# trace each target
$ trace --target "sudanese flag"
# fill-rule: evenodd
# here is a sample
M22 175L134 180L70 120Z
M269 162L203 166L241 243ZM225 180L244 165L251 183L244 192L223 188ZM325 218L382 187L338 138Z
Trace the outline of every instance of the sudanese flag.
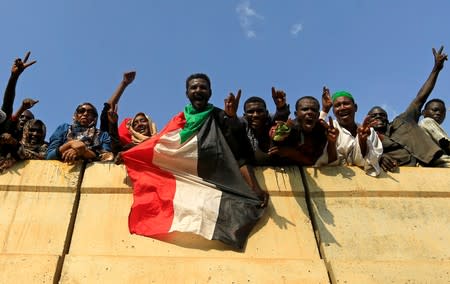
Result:
M150 139L123 153L123 159L132 182L134 199L129 218L129 229L131 233L147 236L151 236L175 231L195 233L209 239L219 240L238 249L242 249L252 229L263 214L264 209L259 206L261 202L242 177L237 163L211 112L213 107L211 104L206 111L197 114L189 104L184 111L173 118L162 131Z

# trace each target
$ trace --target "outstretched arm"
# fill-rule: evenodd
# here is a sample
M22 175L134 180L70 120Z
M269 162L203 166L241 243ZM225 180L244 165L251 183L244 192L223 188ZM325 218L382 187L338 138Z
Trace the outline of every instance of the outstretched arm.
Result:
M413 100L408 107L406 111L407 113L414 114L415 121L418 122L423 105L424 105L433 89L437 80L438 76L444 65L444 63L447 59L447 54L443 53L443 47L442 45L438 52L433 48L432 49L433 54L435 62L432 70L428 78L423 85L419 91L417 95Z
M123 74L123 78L119 85L108 101L108 103L111 107L119 103L120 98L127 86L133 82L137 73L134 71L129 71L131 72L126 72Z
M118 103L126 87L134 81L136 75L135 71L124 72L122 81L119 84L117 88L103 108L100 118L100 131L110 132L111 127L117 127L117 125L112 125L110 118L111 118L110 114L111 110L115 110L112 112L117 112L118 107Z
M24 70L35 63L36 63L36 59L30 62L27 62L30 55L29 50L25 55L24 59L19 58L15 59L15 60L11 69L11 73L5 92L3 100L2 109L6 113L7 118L11 117L13 111L13 107L15 96L16 85L20 75Z

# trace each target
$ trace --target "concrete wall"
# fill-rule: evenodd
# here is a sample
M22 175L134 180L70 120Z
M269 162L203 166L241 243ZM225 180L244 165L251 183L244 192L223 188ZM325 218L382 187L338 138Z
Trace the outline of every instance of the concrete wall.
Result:
M217 283L449 283L450 275L450 173L449 169L401 168L399 173L384 174L378 178L369 177L356 167L310 168L258 168L256 174L260 183L271 195L268 211L252 233L243 252L234 251L217 241L208 241L199 236L185 233L173 233L155 238L150 238L128 234L127 220L132 200L132 190L124 167L106 163L68 165L55 161L28 161L16 166L0 177L0 283Z

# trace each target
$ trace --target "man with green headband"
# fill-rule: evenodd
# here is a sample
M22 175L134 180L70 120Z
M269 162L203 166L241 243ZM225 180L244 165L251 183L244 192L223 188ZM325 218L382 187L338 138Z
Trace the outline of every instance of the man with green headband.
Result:
M433 90L439 74L443 67L444 63L447 59L447 55L443 53L443 46L437 52L434 48L432 49L435 61L433 68L428 78L419 91L417 95L411 102L405 111L389 123L387 113L384 109L378 106L373 107L368 113L374 127L382 141L383 149L383 154L380 160L381 167L386 171L395 171L400 166L414 166L418 165L436 167L450 167L450 157L447 155L443 155L443 151L438 144L435 143L418 124L422 107Z
M357 106L352 95L346 91L341 91L335 92L331 97L328 89L324 87L324 92L323 96L328 97L328 104L323 106L323 112L328 113L329 109L333 106L333 112L336 118L333 124L339 132L336 143L337 153L337 160L329 165L354 165L362 167L368 175L374 176L378 176L381 171L379 164L379 159L382 153L382 144L375 131L370 125L368 116L361 126L355 122L355 114L357 110ZM323 120L323 113L321 117Z

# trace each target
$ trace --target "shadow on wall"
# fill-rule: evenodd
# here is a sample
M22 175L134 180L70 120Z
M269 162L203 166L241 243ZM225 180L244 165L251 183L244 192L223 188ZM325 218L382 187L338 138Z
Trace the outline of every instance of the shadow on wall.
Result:
M295 193L290 190L291 186L299 183L298 178L300 176L298 171L292 170L296 167L257 167L255 173L260 186L264 190L268 191L270 196L266 212L262 219L258 223L254 229L252 235L267 224L268 220L271 218L280 229L287 230L289 226L295 226L295 222L281 215L277 212L276 207L273 203L271 197L276 196L290 196ZM267 180L264 175L263 171L269 171L274 179ZM291 180L291 176L297 177ZM289 180L285 179L289 176Z
M336 177L336 182L339 182L339 178L344 179L352 179L356 174L351 168L345 167L322 167L320 168L310 168L309 171L304 168L300 168L303 178L305 193L305 198L308 205L309 205L310 217L313 224L313 228L318 242L319 249L321 244L325 245L334 244L341 246L339 242L335 238L331 232L327 228L327 226L335 226L334 215L327 207L325 196L325 190L318 185L316 181L319 171L321 175Z

